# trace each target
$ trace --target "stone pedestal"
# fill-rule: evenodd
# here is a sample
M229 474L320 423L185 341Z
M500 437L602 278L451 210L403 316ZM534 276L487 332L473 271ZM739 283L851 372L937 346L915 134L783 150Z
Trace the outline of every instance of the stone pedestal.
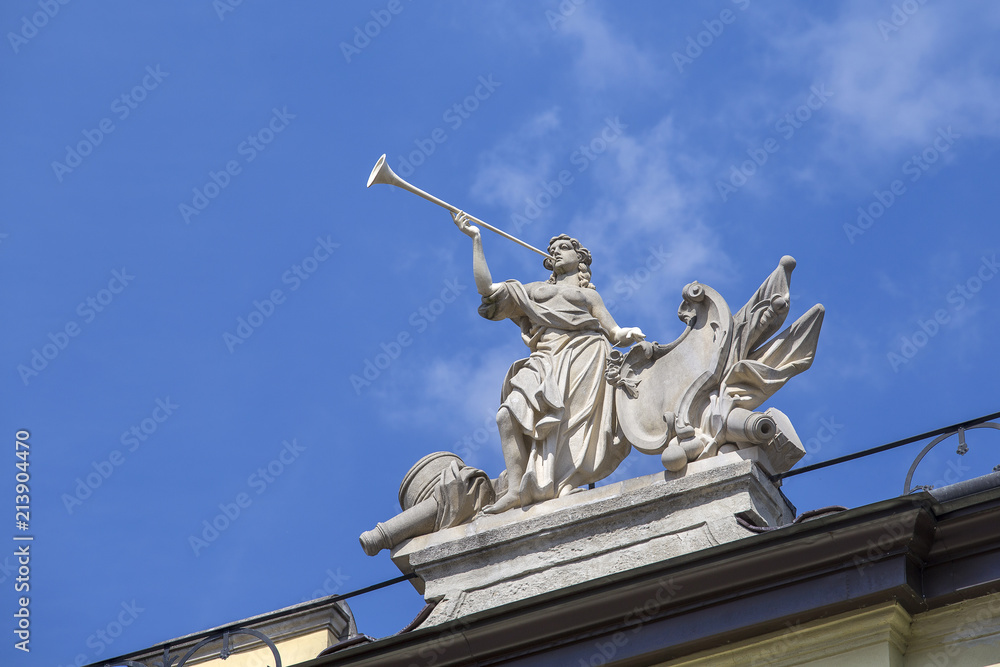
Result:
M470 614L615 573L621 572L752 535L735 521L738 515L758 525L782 525L794 519L795 510L762 471L767 464L753 448L691 463L683 476L667 471L612 484L493 516L479 516L473 522L408 540L392 551L392 558L403 573L415 572L420 577L411 581L427 600L442 599L424 626L447 622Z

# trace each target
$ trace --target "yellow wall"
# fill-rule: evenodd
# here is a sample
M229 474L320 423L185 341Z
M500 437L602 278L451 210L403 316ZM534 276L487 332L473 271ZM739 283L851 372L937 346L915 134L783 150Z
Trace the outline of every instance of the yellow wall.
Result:
M186 667L275 667L275 662L272 651L261 642L255 641L252 646L233 653L224 661L219 657L218 652L207 648L194 656L186 663ZM287 667L316 658L328 646L337 643L337 639L328 630L322 629L274 643L280 654L283 667ZM208 659L198 659L203 653ZM248 638L245 636L240 636L241 640Z
M804 624L789 623L784 630L660 664L659 667L753 667L766 665L780 667L1000 667L1000 593L994 592L989 595L920 614L912 617L894 602Z

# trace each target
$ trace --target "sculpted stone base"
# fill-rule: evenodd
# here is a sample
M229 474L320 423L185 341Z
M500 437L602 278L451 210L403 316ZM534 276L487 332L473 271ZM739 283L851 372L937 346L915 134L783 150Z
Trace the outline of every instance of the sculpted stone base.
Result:
M481 515L469 523L407 540L390 553L400 571L420 575L411 581L427 600L442 599L423 626L448 622L477 612L752 535L736 522L736 514L758 525L778 526L793 521L795 510L762 471L769 465L754 447L690 463L684 475L666 471L615 483L492 516Z

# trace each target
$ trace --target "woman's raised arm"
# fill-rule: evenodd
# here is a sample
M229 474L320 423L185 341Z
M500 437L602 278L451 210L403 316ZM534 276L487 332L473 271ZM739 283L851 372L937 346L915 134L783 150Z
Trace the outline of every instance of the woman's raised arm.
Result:
M489 296L495 292L498 286L493 283L490 271L485 258L480 230L470 223L467 215L463 212L452 213L452 218L459 229L473 240L473 274L478 293L483 296Z

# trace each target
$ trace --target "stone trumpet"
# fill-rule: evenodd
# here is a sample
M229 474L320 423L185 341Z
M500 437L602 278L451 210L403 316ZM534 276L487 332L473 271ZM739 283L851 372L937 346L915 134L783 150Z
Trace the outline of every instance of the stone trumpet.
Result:
M412 185L393 172L386 161L386 156L384 153L378 160L371 172L366 187L380 183L389 184L404 189L446 209L455 214L463 213L460 209ZM465 214L471 222L475 223L544 257L552 259L547 253L521 240L506 232L470 215Z

